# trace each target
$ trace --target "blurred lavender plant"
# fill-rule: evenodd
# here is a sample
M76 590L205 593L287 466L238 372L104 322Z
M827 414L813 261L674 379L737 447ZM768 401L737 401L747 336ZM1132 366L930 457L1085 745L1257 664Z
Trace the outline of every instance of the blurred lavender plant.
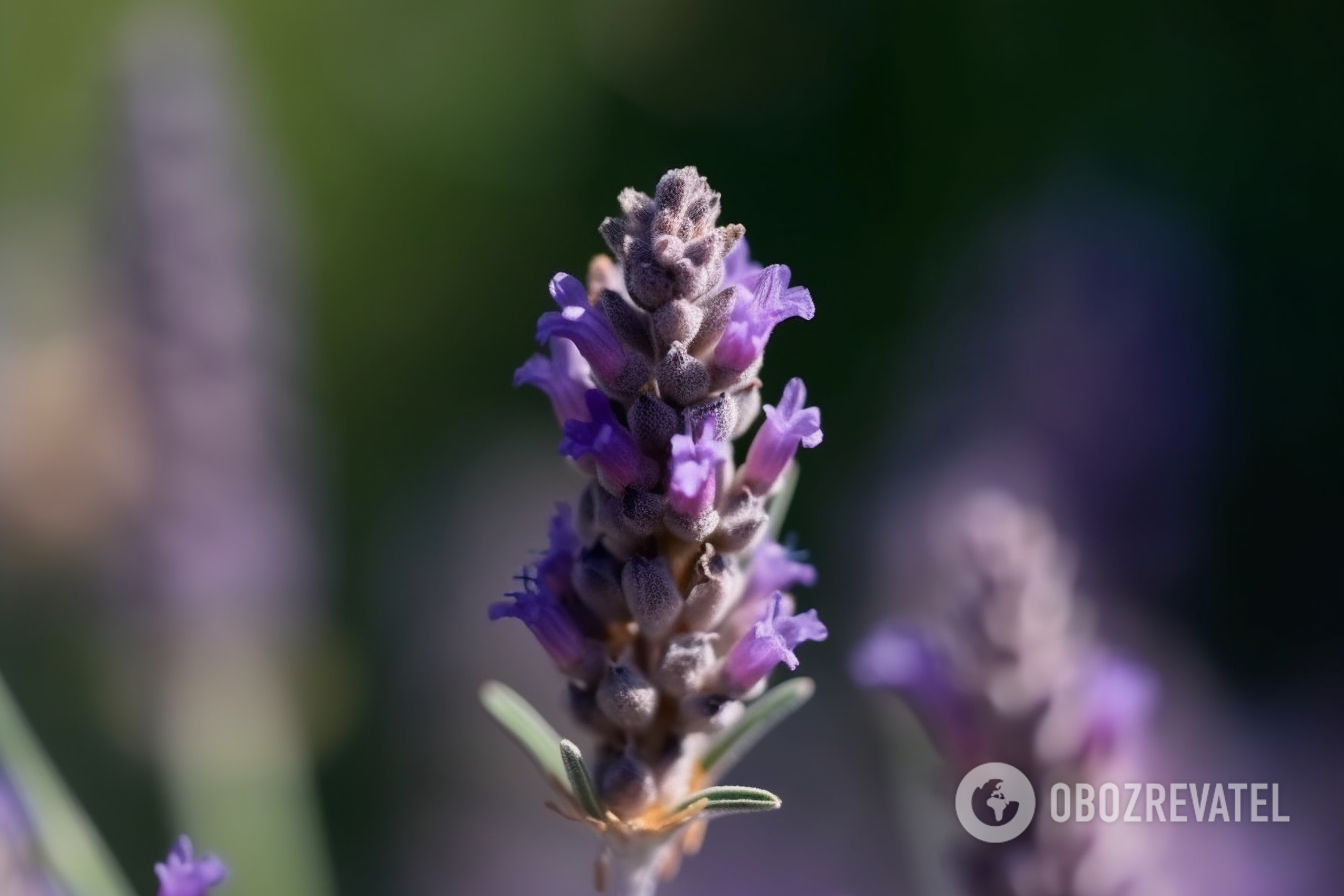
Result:
M150 9L129 22L118 85L115 262L121 275L118 311L134 376L152 471L138 515L128 530L129 589L151 603L146 616L155 630L161 752L177 812L248 868L258 887L295 896L314 896L331 890L304 736L297 717L289 666L311 623L312 549L298 452L302 417L293 406L295 356L276 210L234 96L230 65L218 24L203 11Z
M700 843L709 818L779 808L780 799L762 789L717 785L724 772L766 731L811 696L813 684L797 678L766 693L767 677L781 663L796 669L798 644L828 635L814 610L798 614L788 589L815 581L815 570L775 543L796 474L795 453L821 443L820 411L807 405L802 380L790 380L753 439L739 469L731 445L759 415L763 351L774 326L791 317L812 318L815 309L807 289L790 286L787 266L762 267L749 258L742 225L717 226L721 198L692 167L665 173L652 197L630 188L619 194L622 216L606 219L599 229L616 259L600 256L590 265L587 287L569 274L556 274L549 289L560 310L541 315L536 338L551 351L531 357L516 373L515 385L535 385L548 395L564 433L559 450L591 479L575 511L562 503L551 522L549 547L508 601L492 605L489 617L522 619L567 678L571 714L598 738L594 774L575 745L561 737L509 688L491 681L481 691L486 708L529 752L560 796L556 811L592 826L603 838L596 883L616 896L648 896Z
M1154 676L1105 649L1093 637L1089 611L1074 593L1075 562L1046 517L999 491L973 493L953 514L948 560L949 591L937 618L921 624L889 624L868 638L853 656L852 675L862 685L897 692L916 715L944 759L951 782L984 762L1005 762L1022 770L1041 793L1058 783L1143 780L1147 721L1158 697ZM1025 835L1007 844L976 844L960 856L959 868L965 892L982 896L1114 896L1126 893L1161 894L1171 890L1157 847L1138 826L1060 824L1039 813Z

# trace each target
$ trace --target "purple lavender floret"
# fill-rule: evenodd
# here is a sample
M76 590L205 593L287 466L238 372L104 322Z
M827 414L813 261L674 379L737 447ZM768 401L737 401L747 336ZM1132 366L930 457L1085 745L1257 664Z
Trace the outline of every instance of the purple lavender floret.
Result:
M671 437L669 504L678 512L692 518L701 516L713 506L716 496L716 481L719 468L731 458L731 447L715 437L716 417L711 414L703 421L698 439L682 433Z
M747 239L743 237L724 259L724 269L723 286L741 286L752 293L756 290L764 267L751 258Z
M165 861L154 865L159 882L158 896L204 896L210 890L225 881L228 873L224 865L214 854L195 857L192 842L184 835L179 838Z
M745 281L735 289L735 299L730 321L714 353L714 361L719 367L738 372L746 371L761 358L766 344L775 326L789 318L797 316L809 321L815 314L815 307L809 291L802 287L788 288L791 272L786 265L771 265L757 275L745 274Z
M575 459L593 456L603 486L617 493L631 486L648 487L653 485L659 475L655 463L640 452L630 432L620 422L612 410L608 397L599 389L587 391L585 398L589 420L569 420L564 425L564 436L559 447L560 453Z
M551 401L557 420L563 425L566 420L587 421L589 417L584 397L586 392L594 387L591 367L571 340L557 337L549 341L550 357L535 353L514 372L513 386L531 385L545 393Z
M505 595L513 598L512 602L503 601L492 604L488 610L491 622L506 618L516 618L524 623L560 669L571 675L582 675L592 655L589 644L571 610L561 602L558 595L543 586L536 578L524 575L524 590L509 592Z
M746 594L747 601L756 598L763 600L776 591L787 591L797 584L810 587L816 584L817 572L814 566L806 562L808 553L770 540L757 549Z
M801 378L793 378L786 385L778 406L765 405L764 410L767 419L758 431L748 451L742 474L743 482L758 495L768 493L800 447L814 448L821 443L823 436L820 426L820 411L814 407L804 407L806 390Z
M784 605L784 595L777 591L771 598L768 610L752 630L735 645L725 660L722 673L723 680L730 693L741 694L750 691L782 661L790 670L798 668L799 661L793 650L804 641L824 641L828 635L827 627L818 619L815 609L799 615L792 615Z
M544 313L537 323L536 338L538 344L545 345L560 337L572 342L600 379L611 384L620 377L626 364L626 352L607 319L589 305L586 290L576 278L564 273L557 273L550 282L550 293L562 310Z
M750 430L761 409L759 372L772 328L787 317L812 318L815 309L808 290L790 286L788 267L762 267L749 257L741 225L718 225L720 197L692 167L666 172L651 196L632 189L620 193L621 216L606 219L599 230L614 255L589 264L589 284L558 273L549 288L560 309L542 314L536 336L551 352L531 358L515 373L515 383L536 385L548 394L564 432L559 448L590 479L573 511L561 504L551 522L550 545L511 602L492 605L490 617L522 619L567 676L570 712L597 740L592 777L600 807L570 805L602 831L612 893L648 894L659 871L676 863L690 817L676 809L696 787L716 783L711 739L738 720L776 666L798 667L797 646L828 635L813 609L796 615L790 587L815 582L816 569L766 537L784 510L775 484L798 450L821 442L820 412L808 406L801 380L791 380L737 469L733 441Z

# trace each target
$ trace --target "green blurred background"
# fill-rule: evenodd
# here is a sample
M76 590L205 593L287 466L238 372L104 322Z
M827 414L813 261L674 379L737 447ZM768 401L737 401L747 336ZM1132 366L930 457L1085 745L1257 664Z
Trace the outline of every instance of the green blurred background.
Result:
M1338 554L1344 444L1340 248L1344 241L1344 6L1331 2L737 2L410 2L243 0L220 5L251 109L295 219L301 270L327 621L310 690L314 716L330 715L317 762L319 794L342 893L381 892L404 851L394 838L402 781L386 715L402 650L387 556L425 488L451 497L478 458L508 439L550 446L552 421L537 397L509 389L556 269L579 273L602 247L595 229L624 185L649 189L666 168L694 163L724 195L725 219L745 222L756 256L786 263L817 300L816 321L784 325L772 341L766 380L802 374L825 414L826 446L808 457L791 524L823 573L813 598L836 634L815 656L825 686L844 692L843 656L874 613L869 502L896 467L894 444L910 395L925 387L910 359L923 350L943 289L994 220L1071 178L1169 210L1207 246L1216 267L1218 423L1202 465L1214 483L1201 506L1199 558L1181 593L1136 596L1144 611L1201 651L1244 700L1338 688L1343 671ZM95 270L113 48L128 2L0 0L0 238L26 260L48 251L57 267ZM110 615L91 564L11 550L0 565L0 664L50 750L127 868L143 868L162 853L168 830L153 769L131 744L101 643ZM10 315L40 329L62 313L14 295ZM483 608L495 593L462 593L448 577L436 597ZM534 521L561 493L542 493L519 514Z

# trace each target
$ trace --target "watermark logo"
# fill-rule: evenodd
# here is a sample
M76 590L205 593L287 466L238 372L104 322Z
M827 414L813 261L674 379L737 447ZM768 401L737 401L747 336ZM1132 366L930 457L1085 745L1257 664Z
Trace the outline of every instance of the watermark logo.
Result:
M976 767L964 776L957 789L955 800L956 814L962 826L974 837L984 842L999 843L1010 841L1021 835L1031 823L1036 809L1036 795L1030 782L1024 774L1014 766L1005 763L991 762Z

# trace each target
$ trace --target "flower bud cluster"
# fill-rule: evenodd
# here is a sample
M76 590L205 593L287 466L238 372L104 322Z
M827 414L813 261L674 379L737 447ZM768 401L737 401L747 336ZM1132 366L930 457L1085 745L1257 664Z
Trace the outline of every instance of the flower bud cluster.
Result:
M790 588L815 581L815 569L768 536L797 451L822 441L819 409L807 406L802 380L789 380L737 465L732 442L748 433L762 411L760 370L767 341L775 325L790 317L812 318L814 305L807 289L790 286L787 266L762 267L749 259L742 225L719 226L720 197L692 167L665 173L652 196L628 188L619 195L621 216L607 219L599 229L614 257L599 256L590 266L586 284L561 272L549 284L557 308L540 316L536 340L549 351L529 358L515 374L515 385L535 385L549 397L563 433L558 449L591 479L573 508L559 504L550 529L549 547L508 600L491 606L490 617L523 620L569 681L568 700L574 717L598 738L596 784L605 806L625 820L674 805L689 793L707 736L734 722L780 662L795 669L798 644L827 637L815 611L797 614Z

